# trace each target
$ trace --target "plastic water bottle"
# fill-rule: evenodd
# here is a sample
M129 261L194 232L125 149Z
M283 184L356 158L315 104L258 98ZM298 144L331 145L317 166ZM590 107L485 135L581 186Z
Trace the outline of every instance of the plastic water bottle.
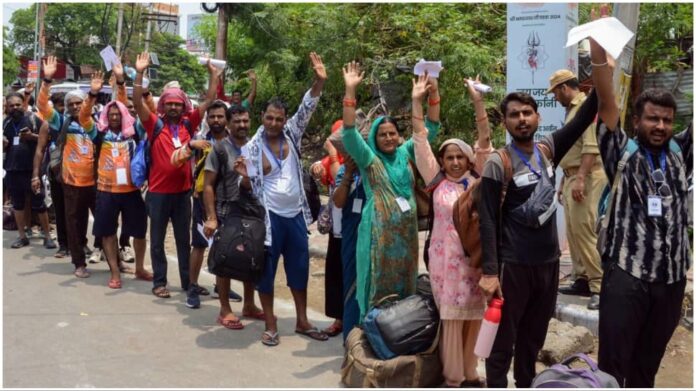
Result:
M489 86L484 84L471 81L473 88L480 92L484 94L492 91L492 87Z
M503 299L497 298L493 298L490 302L488 307L484 315L475 346L474 352L478 358L488 358L490 354L497 332L501 318L502 312Z
M125 65L124 70L126 74L131 80L135 80L136 76L136 70L133 68Z

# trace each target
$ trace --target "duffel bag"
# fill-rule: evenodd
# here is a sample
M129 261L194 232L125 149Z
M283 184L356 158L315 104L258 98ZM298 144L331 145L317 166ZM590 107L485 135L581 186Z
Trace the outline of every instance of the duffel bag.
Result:
M379 359L390 359L396 356L413 354L425 351L431 346L437 334L440 321L439 314L433 297L419 294L415 294L400 300L388 302L399 297L395 295L390 295L380 300L367 314L363 323L368 340Z
M563 361L548 368L539 373L534 379L530 388L620 388L617 380L611 375L598 369L597 365L591 358L584 354L580 353L571 356ZM573 368L569 365L576 360L584 361L588 368L583 367Z
M417 388L436 387L442 384L443 380L441 363L438 350L438 339L437 337L427 351L412 355L399 356L388 360L381 360L376 357L362 329L356 326L349 334L345 343L346 348L345 357L341 370L341 379L345 386L352 388Z
M262 274L265 263L265 250L264 246L265 234L265 224L263 219L255 217L232 215L227 217L214 236L214 240L208 255L208 270L213 274L219 277L230 278L241 281L257 282Z

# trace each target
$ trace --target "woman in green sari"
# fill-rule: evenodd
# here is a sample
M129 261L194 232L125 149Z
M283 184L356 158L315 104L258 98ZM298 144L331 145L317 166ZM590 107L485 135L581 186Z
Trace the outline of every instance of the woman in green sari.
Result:
M379 117L373 122L367 140L363 140L355 126L356 90L364 76L357 63L351 62L343 69L345 92L343 104L343 125L342 136L345 148L357 165L364 182L366 198L363 202L362 219L358 229L356 265L356 296L360 309L360 320L364 317L369 308L382 298L391 294L397 294L402 298L415 293L418 268L418 236L416 207L414 191L414 174L410 162L415 162L414 145L411 139L401 145L396 121L389 117ZM439 97L436 79L428 79L427 74L414 81L412 95L421 99L429 92L428 117L425 121L429 139L434 139L439 129Z

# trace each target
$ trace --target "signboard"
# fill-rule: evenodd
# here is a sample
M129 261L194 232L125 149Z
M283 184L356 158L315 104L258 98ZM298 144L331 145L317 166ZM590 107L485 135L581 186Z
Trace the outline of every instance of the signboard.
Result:
M541 120L539 127L535 135L535 141L561 127L564 121L565 109L550 95L545 94L551 74L560 69L568 69L577 74L577 45L565 49L568 31L577 25L577 4L573 3L513 3L507 5L507 92L524 92L530 94L537 102Z
M27 79L30 80L34 80L38 81L39 77L39 63L38 61L30 60L28 63L28 70Z
M179 13L179 6L175 4L165 3L153 3L152 6L152 10L154 13L170 15L178 15Z

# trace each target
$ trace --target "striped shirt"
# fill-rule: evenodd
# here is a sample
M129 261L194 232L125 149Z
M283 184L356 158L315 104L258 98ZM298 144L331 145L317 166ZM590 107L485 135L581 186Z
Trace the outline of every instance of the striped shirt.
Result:
M648 197L657 194L657 187L651 178L652 170L648 159L651 154L653 161L652 167L660 168L660 155L654 156L642 147L628 159L614 198L614 205L607 235L607 244L602 255L605 264L614 263L633 276L644 281L670 284L683 280L691 262L689 254L689 238L687 230L688 208L688 178L692 171L692 133L688 130L675 135L674 139L681 148L681 154L669 151L666 145L666 183L672 193L669 197L662 197L662 217L652 217L648 216ZM609 132L604 123L598 127L598 137L603 163L610 185L613 181L624 149L628 141L628 135L620 128Z

